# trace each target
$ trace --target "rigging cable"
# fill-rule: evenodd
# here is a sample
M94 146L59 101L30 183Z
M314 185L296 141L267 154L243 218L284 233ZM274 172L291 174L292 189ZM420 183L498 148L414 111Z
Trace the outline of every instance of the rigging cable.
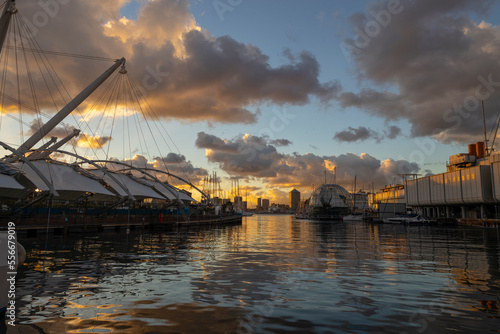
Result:
M497 117L496 124L495 135L494 135L492 140L491 151L495 150L494 149L494 146L498 131L498 130L500 123L500 110ZM492 134L491 132L490 136L490 138ZM492 131L493 133L493 128Z
M81 59L96 60L114 62L120 59L99 56L95 56L78 54L69 53L53 51L44 50L33 48L17 47L16 45L15 47L11 46L5 46L5 48L10 49L18 50L23 52L28 51L33 53L37 53L47 55L53 55L74 58L79 58Z
M56 100L53 94L48 81L42 67L45 69L52 83L59 93L64 103L67 104L66 100L55 80L47 65L47 62L50 66L50 63L47 58L42 57L43 52L32 52L33 56L38 68L39 72L47 90L55 110L59 110ZM23 32L25 36L30 36L30 29L26 25L23 20L17 18L17 14L14 19L23 29L18 31ZM34 46L31 48L14 48L14 50L22 49L31 50L36 50L37 43L36 39L32 38L21 38L28 41L28 45L29 44ZM34 109L36 113L51 118L51 117L41 112L39 107ZM67 125L62 125L66 134L69 136L70 130ZM59 82L62 86L62 82L57 75L57 73L54 73L56 78L59 79ZM40 64L41 61L42 66Z
M41 48L36 39L33 38L33 45L32 49L37 51L32 54L38 54L45 66L49 75L53 82L55 87L59 93L65 105L69 104L61 91L60 87L62 87L65 93L69 100L71 100L71 96L49 60L45 54L56 54L66 56L80 56L77 58L82 58L98 60L111 60L116 61L116 59L102 57L88 56L78 55L66 53L61 53L49 51L45 51ZM79 107L76 107L75 110L82 119L82 113ZM79 124L79 122L76 118L74 113L70 114L77 124ZM73 143L73 151L76 153L75 143ZM82 121L90 128L87 123L85 119ZM96 151L92 147L92 151L97 155ZM26 29L29 33L29 29L27 26ZM60 84L61 85L56 85L56 81ZM21 24L25 25L21 19ZM55 78L58 80L53 79Z
M165 132L177 150L180 155L180 152L178 148L175 144L171 137L163 126L157 115L153 112L151 106L144 99L145 108L145 112L141 106L139 101L137 102L139 106L148 127L152 134L152 131L147 120L147 114L153 115L149 117L154 121L157 120L154 124L164 143L166 144L170 151L173 151L163 135ZM190 178L189 180L189 175L185 172L183 167L178 160L176 155L173 156L179 166L183 174L191 184ZM133 88L132 91L136 91L138 86L128 77L131 87ZM166 170L168 171L168 168L166 164L165 159L161 158L162 162ZM159 129L158 122L162 127L162 129ZM137 101L139 96L135 95ZM189 165L186 163L187 167ZM155 142L156 144L156 139Z
M18 57L16 52L15 55L15 59L16 77L17 87L18 101L21 101L20 92L20 81L19 72ZM17 48L17 38L18 34L16 30L17 25L14 24L14 43ZM20 133L22 142L24 142L24 134L22 125L20 123ZM18 103L18 110L20 117L20 118L22 122L22 112L21 105L22 104Z
M179 149L163 125L163 124L158 117L153 111L149 105L146 100L145 103L148 108L153 116L152 119L156 118L156 120L155 125L163 140L169 149L170 151L174 151L170 148L170 146L166 140L163 136L164 132L168 137L179 154L180 155L182 154L181 153ZM183 174L187 179L190 183L189 174L185 172L183 167L178 159L179 158L175 155L174 154L174 159L175 159ZM187 169L191 169L190 172L194 175L194 171L190 165L186 163ZM158 125L159 123L162 129L158 129Z

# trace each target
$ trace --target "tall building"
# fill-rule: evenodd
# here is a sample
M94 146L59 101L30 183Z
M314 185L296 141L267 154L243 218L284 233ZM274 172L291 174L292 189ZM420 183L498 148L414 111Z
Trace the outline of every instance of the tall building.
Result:
M241 205L242 201L242 197L240 196L235 196L234 199L233 205L237 206L240 205Z
M262 200L263 199L259 198L257 200L257 208L263 207L262 206Z
M269 208L269 199L262 199L262 207L265 211L266 210Z
M299 209L300 203L300 192L295 189L293 189L289 194L290 208L292 211L296 211Z

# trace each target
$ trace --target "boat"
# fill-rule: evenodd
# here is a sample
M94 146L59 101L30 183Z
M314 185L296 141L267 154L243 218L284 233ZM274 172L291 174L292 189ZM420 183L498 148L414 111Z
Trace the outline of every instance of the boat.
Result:
M246 217L253 216L253 213L245 211L243 211L242 210L241 215Z
M235 211L236 215L239 215L245 217L253 216L253 213L245 211L239 209Z
M421 224L430 223L433 221L429 220L428 220L417 214L407 214L401 217L387 218L382 221L386 223L403 224L401 223L410 224Z
M352 214L342 217L342 221L350 222L354 222L363 221L363 215L359 214Z
M0 319L3 319L6 315L7 309L10 299L10 284L7 283L9 278L16 274L10 274L17 272L17 268L23 264L26 258L26 252L24 248L17 240L16 234L12 229L7 231L0 231L0 246L2 257L0 260L0 280L3 284L0 284ZM16 240L16 253L14 259L9 259L9 240ZM14 261L15 267L11 267L11 261Z

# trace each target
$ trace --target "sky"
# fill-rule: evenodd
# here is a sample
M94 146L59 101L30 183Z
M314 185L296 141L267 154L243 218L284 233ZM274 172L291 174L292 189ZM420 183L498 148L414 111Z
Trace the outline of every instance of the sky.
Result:
M54 0L45 2L19 2L17 7L42 50L116 58L125 57L127 70L135 90L147 99L146 113L139 112L139 107L112 107L107 97L114 94L111 88L101 96L96 91L82 106L80 113L65 120L67 128L77 127L83 129L74 149L91 158L101 157L91 147L101 145L106 157L179 173L203 188L203 178L216 172L224 190L229 191L230 178L239 178L241 196L247 195L251 207L259 196L277 203L288 203L288 192L296 187L306 199L313 188L325 182L339 184L352 191L356 180L356 190L368 190L401 181L400 174L425 175L444 172L449 155L467 152L467 145L484 139L481 100L485 103L487 135L492 144L500 103L500 64L497 56L500 50L500 2L487 0L380 0L376 1L220 0L93 1L73 0ZM55 56L50 60L61 81L69 96L73 96L113 63ZM1 140L15 146L41 125L26 106L22 117L14 106L4 106L0 126ZM51 94L40 93L35 104L46 114L53 115L55 103ZM20 128L7 113L23 119L24 129ZM115 85L126 85L126 81L116 78ZM40 76L33 76L35 83L45 80ZM29 97L30 85L21 89ZM51 135L64 136L68 129ZM8 70L13 71L14 63L9 63Z

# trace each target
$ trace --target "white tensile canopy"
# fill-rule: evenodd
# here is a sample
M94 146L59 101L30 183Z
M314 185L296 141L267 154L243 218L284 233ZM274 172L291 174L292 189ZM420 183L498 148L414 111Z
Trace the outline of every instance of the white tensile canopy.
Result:
M28 190L18 182L16 180L14 177L8 175L0 174L0 197L13 198L23 198L27 196Z
M179 189L169 184L164 184L164 186L178 192L181 200L192 201L192 202L196 202L197 201Z
M175 201L179 198L181 200L191 201L195 202L195 200L183 192L176 188L170 185L165 183L152 180L142 179L141 178L142 181L147 183L153 187L164 196L170 200Z
M98 177L102 179L113 188L116 193L124 197L128 197L127 192L120 186L122 185L127 188L131 195L138 199L152 198L161 199L166 199L150 187L142 184L133 180L133 179L122 173L116 173L112 172L113 177L119 182L121 183L121 185L116 182L108 175L104 171L95 169L96 170L86 170L89 172Z
M70 200L75 200L87 193L91 193L100 195L100 197L104 196L109 199L116 199L116 195L111 192L104 187L97 181L82 175L69 166L64 164L47 161L31 161L35 168L39 170L59 194L61 199ZM13 165L23 171L25 176L40 190L48 192L49 188L38 174L27 164L23 162L16 162Z

